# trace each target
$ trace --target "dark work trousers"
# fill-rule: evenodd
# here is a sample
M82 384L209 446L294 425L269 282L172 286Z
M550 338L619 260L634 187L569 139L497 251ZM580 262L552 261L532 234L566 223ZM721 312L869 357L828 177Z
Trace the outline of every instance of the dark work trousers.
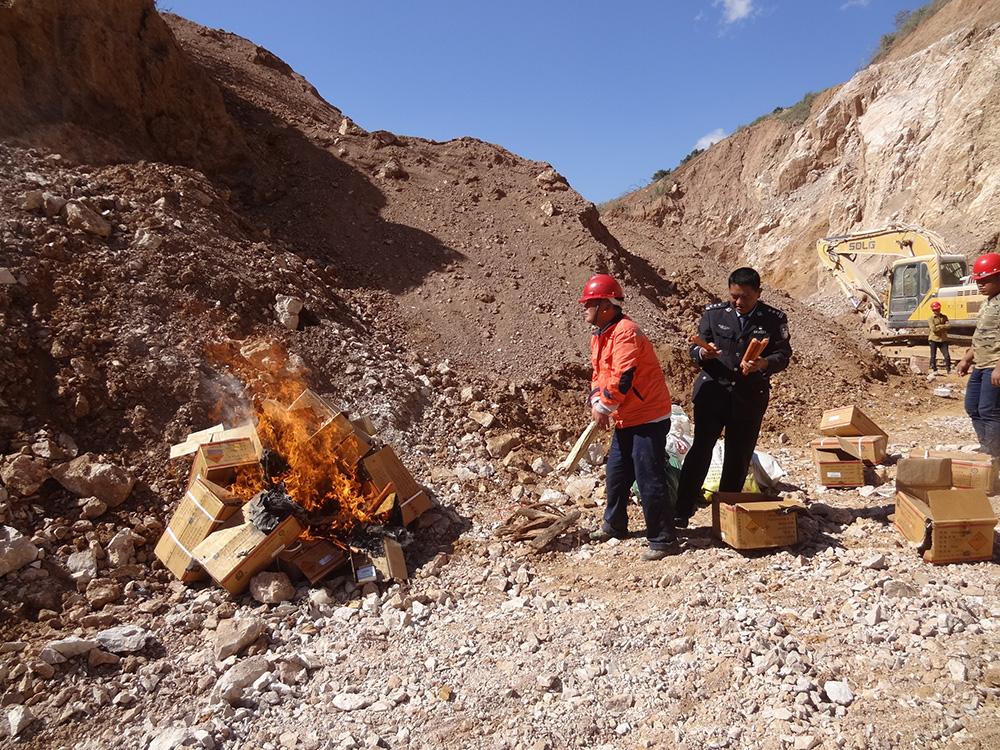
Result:
M937 372L937 354L939 350L942 354L946 371L950 373L952 365L949 350L949 346L948 342L943 342L929 341L930 351L930 369Z
M711 464L713 449L723 430L726 432L723 468L719 491L730 492L742 491L769 399L769 387L765 380L750 384L740 381L732 390L711 379L702 383L694 399L694 436L693 445L684 459L679 482L676 515L678 519L690 518L702 493L702 487Z
M627 509L632 483L637 483L646 525L647 542L651 549L666 549L675 539L673 528L673 509L668 503L666 491L666 477L667 463L665 446L670 427L670 420L664 420L632 427L615 429L607 459L606 471L607 505L604 516L603 530L616 536L624 536L627 531Z
M991 384L992 366L983 369L975 368L971 370L965 396L965 410L971 419L982 450L994 457L1000 457L1000 389Z

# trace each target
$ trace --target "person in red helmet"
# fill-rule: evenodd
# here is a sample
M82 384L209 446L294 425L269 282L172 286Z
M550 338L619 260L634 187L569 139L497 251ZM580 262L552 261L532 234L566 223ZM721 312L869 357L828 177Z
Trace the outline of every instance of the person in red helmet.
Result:
M946 373L950 374L952 367L950 355L948 338L949 318L941 312L941 302L934 300L930 306L933 314L928 323L929 327L928 339L930 350L930 368L932 372L938 372L937 363L937 355L939 350L943 356Z
M976 282L979 292L988 298L980 308L971 347L967 351L958 364L957 371L960 376L970 375L965 396L965 409L971 420L980 443L980 450L1000 459L1000 253L988 253L977 258L973 267L972 279Z
M595 542L624 537L627 532L627 507L632 484L637 483L644 515L648 548L641 557L647 560L658 560L667 556L676 540L673 529L673 510L667 498L666 438L670 429L671 398L661 367L650 342L640 329L622 310L624 292L616 280L607 274L597 274L587 281L579 301L584 306L586 322L595 328L591 344L592 376L589 402L593 421L603 428L614 427L606 468L607 503L601 528L590 535Z

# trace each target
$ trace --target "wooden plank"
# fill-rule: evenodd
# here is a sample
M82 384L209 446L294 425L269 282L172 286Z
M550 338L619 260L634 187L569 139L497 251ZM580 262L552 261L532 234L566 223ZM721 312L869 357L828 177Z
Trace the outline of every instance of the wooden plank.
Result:
M553 541L562 533L568 529L571 525L577 521L581 514L581 510L574 510L556 522L546 531L538 535L530 544L535 550L540 551Z
M572 473L578 465L584 454L595 438L597 432L598 426L596 422L591 421L579 437L566 459L557 467L559 471L566 473Z

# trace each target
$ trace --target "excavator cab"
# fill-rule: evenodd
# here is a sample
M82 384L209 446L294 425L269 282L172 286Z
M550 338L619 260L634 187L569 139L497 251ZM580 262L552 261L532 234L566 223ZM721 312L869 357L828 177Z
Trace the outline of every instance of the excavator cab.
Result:
M926 327L931 314L930 305L935 300L941 302L943 312L958 326L974 326L979 296L975 286L967 283L968 269L966 258L960 256L930 255L897 260L892 266L888 305L888 325L894 330Z
M893 265L888 310L888 321L891 328L896 329L910 327L911 318L919 306L921 301L931 289L931 275L928 267L929 261L927 257L910 259Z

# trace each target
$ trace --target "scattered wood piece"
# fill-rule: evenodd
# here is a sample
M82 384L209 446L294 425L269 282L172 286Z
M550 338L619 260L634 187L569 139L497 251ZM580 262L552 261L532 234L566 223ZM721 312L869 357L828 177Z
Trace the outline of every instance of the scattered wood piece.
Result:
M557 471L564 473L571 473L575 470L583 456L595 438L598 426L596 422L591 421L581 434L565 460L557 466Z
M549 545L561 534L570 528L582 516L579 509L564 513L550 504L522 505L498 528L496 534L511 541L528 541L534 549L540 551Z

